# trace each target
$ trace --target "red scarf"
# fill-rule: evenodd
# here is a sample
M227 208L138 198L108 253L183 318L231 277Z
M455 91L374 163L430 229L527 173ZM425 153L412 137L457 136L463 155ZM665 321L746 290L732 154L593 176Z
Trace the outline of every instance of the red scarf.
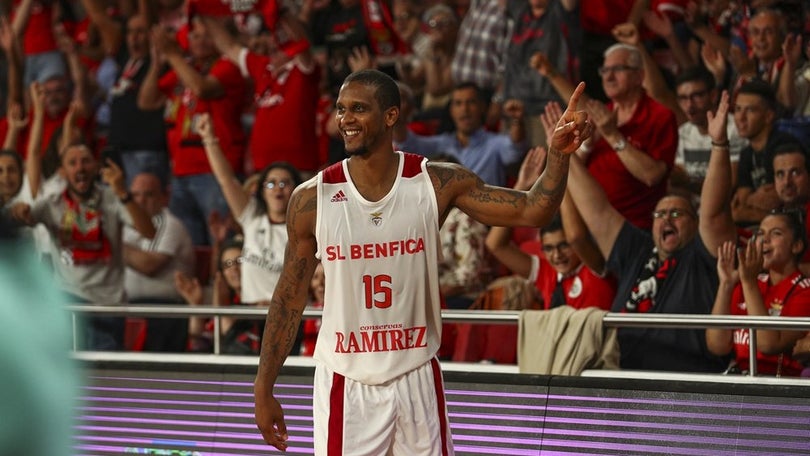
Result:
M375 55L382 56L390 56L400 54L406 54L410 53L410 49L407 43L402 40L394 29L391 15L389 10L385 3L379 0L362 0L362 10L365 24L368 30L368 34L371 46Z
M647 313L655 306L656 302L655 300L665 280L677 263L675 258L669 257L662 261L658 258L657 248L653 248L651 257L640 272L628 299L622 311L624 313Z
M100 211L101 195L95 196L84 204L74 201L66 189L62 196L66 209L62 217L60 234L59 238L61 247L71 254L73 264L80 265L101 262L109 262L111 255L111 246L102 229L102 212Z

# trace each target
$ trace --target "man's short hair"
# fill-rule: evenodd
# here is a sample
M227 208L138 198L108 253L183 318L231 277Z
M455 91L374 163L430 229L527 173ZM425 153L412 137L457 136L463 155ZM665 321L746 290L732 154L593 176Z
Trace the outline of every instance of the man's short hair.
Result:
M779 36L780 43L787 35L789 30L788 29L787 21L785 16L781 10L773 8L761 8L749 19L748 23L750 28L750 24L755 18L763 16L771 16L775 18L777 23L777 32Z
M633 67L637 69L642 69L643 65L642 57L640 51L634 46L622 43L618 43L613 45L612 45L606 49L603 55L604 58L616 51L623 50L628 52L627 65Z
M716 83L713 75L702 66L692 66L679 73L675 80L676 88L683 84L691 82L701 82L705 85L706 89L710 91L714 89Z
M540 231L541 236L547 234L555 232L564 230L562 219L559 213L557 213L548 224L541 228Z
M808 157L807 152L804 148L799 142L794 141L782 142L772 149L772 156L774 160L777 156L793 154L797 154L801 155L804 159L805 169L808 170Z
M737 91L737 95L744 94L759 96L765 103L768 108L773 111L776 111L777 107L777 102L774 90L770 83L759 79L754 79L743 84Z
M475 82L469 81L465 81L458 83L453 87L452 92L455 92L460 90L473 89L475 92L478 99L483 102L486 102L482 89Z
M380 71L373 69L368 69L355 72L346 77L344 84L353 83L358 83L374 87L375 89L375 98L381 110L385 111L393 107L401 108L401 101L399 88L394 80L386 74Z

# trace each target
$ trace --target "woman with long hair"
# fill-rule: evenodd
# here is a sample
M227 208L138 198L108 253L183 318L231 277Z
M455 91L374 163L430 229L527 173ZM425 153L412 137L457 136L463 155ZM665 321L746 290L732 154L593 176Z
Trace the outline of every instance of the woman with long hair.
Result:
M719 286L712 312L715 315L740 315L798 317L810 316L810 281L798 267L807 243L805 227L797 212L773 212L763 219L757 231L743 248L737 249L735 242L727 242L718 248L718 266ZM781 329L762 329L756 331L757 372L764 375L787 376L798 376L803 367L791 357L791 353L797 340L803 337L806 332ZM749 333L747 329L729 329L709 328L706 332L707 346L712 353L723 356L734 352L737 369L742 372L749 371ZM735 268L735 257L738 263Z

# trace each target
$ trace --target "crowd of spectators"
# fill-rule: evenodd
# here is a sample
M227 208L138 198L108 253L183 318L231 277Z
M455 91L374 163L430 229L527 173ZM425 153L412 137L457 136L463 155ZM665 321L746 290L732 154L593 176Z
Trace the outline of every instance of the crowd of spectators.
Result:
M535 284L539 309L597 307L615 312L714 313L810 316L807 209L810 202L807 153L810 148L810 7L802 0L277 0L223 3L218 0L13 0L2 3L0 89L0 207L20 223L70 301L100 304L171 303L257 306L270 300L285 255L287 204L295 187L345 155L332 110L341 81L353 71L376 67L398 80L403 102L394 133L395 149L459 163L474 171L487 184L528 188L543 169L546 139L579 80L587 84L582 104L597 132L572 158L569 189L555 223L541 229L514 230L471 223L463 213L447 213L442 239L441 287L449 308L469 308L495 276L515 274ZM731 356L746 357L748 338L730 331L624 329L619 336L624 368L721 372ZM204 319L148 319L136 348L163 351L210 351L212 325ZM132 349L131 327L120 317L86 318L79 346L90 349ZM770 373L799 375L790 351L805 332L763 331L757 345ZM219 327L229 353L258 353L261 323L228 319ZM294 350L311 355L318 324L304 321ZM312 306L322 306L322 281L313 282ZM734 245L740 245L739 270L734 265Z

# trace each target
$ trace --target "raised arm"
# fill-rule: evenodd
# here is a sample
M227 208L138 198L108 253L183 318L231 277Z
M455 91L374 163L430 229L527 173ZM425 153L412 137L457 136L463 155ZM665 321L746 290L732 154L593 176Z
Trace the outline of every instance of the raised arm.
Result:
M98 30L104 52L108 55L115 55L123 42L124 38L124 32L122 24L111 17L107 12L103 1L99 0L81 0L81 3L87 14L91 22Z
M62 24L57 24L54 28L54 32L60 49L64 55L67 62L70 76L73 83L72 106L77 117L86 118L91 116L89 97L89 83L87 69L81 61L75 42L67 33Z
M3 142L2 149L7 150L11 150L17 151L17 147L18 141L28 123L20 103L13 103L9 105L6 117L8 124L8 128Z
M19 39L23 36L27 27L33 8L34 0L22 0L15 9L12 24L12 29L14 33Z
M730 203L732 191L731 184L731 165L729 157L729 143L727 135L727 125L729 102L729 95L725 90L722 94L716 113L708 112L708 132L712 139L712 145L710 158L706 176L701 193L701 200L699 222L699 230L701 238L706 248L710 253L715 254L723 243L735 239L736 235L736 229L732 218Z
M785 39L782 45L784 65L780 72L777 91L777 100L791 112L796 109L797 96L795 84L795 73L799 66L803 47L802 39L801 35L795 34L788 34ZM808 44L804 43L805 47Z
M736 243L728 240L717 249L717 267L719 283L711 315L731 315L731 308L732 293L739 280L739 274L735 267L736 249ZM722 356L728 355L733 350L733 330L722 328L707 328L705 336L708 350L715 355Z
M678 65L682 69L688 68L696 64L682 44L675 31L672 23L666 14L660 14L655 11L647 10L642 15L642 20L645 26L665 41Z
M312 186L298 186L292 196L288 207L287 218L288 239L282 272L270 303L260 302L259 306L269 304L268 313L264 331L258 369L254 387L256 421L264 439L267 443L282 451L286 450L288 437L282 409L278 401L273 394L273 388L281 367L289 353L297 333L303 310L306 306L311 279L318 261L315 256L317 246L314 231L317 204L316 187Z
M103 181L108 184L117 197L122 200L127 199L129 200L124 204L127 211L132 219L133 225L136 231L146 238L153 239L155 235L156 231L150 216L132 199L125 185L123 171L113 161L108 159L101 171Z
M200 18L203 23L207 31L209 32L218 51L232 62L238 65L241 52L243 48L228 30L222 20L212 17L204 16Z
M160 30L156 33L153 33L152 38L171 67L175 72L182 85L189 89L196 97L204 99L215 98L224 94L224 88L218 79L212 75L200 73L186 58L185 54L176 41L166 30Z
M161 109L168 98L160 91L159 84L160 75L164 62L163 56L154 39L150 43L150 53L151 51L150 65L138 93L137 104L138 108L145 111ZM152 37L161 32L155 26L152 31Z
M454 164L439 163L429 167L432 171L434 183L440 196L440 207L447 211L452 206L458 207L476 220L488 225L529 226L542 226L548 223L557 211L564 194L567 180L570 157L591 134L594 129L585 112L575 110L586 84L580 83L570 100L567 108L557 125L550 141L546 168L528 192L487 185L471 172Z
M544 53L537 52L531 57L529 65L533 68L542 76L547 79L558 94L563 99L568 99L574 94L576 87L567 79L565 75L552 65ZM587 95L583 94L577 99L585 102L590 99Z
M560 207L560 215L567 241L574 251L582 260L589 269L599 275L603 274L605 267L605 258L600 251L573 200L568 189L567 190ZM562 114L559 105L552 101L547 104L541 118L541 122L548 138L552 137L554 128Z
M250 196L243 188L225 156L220 146L209 115L207 113L200 116L198 127L209 163L231 211L235 219L239 220L249 202Z
M45 108L44 103L44 91L38 82L35 81L30 84L30 95L32 108L31 123L28 140L26 147L26 175L28 179L32 199L36 199L40 189L42 177L42 140L44 125Z
M24 64L19 42L11 27L6 17L0 17L0 42L7 60L7 77L8 81L6 99L7 108L13 104L17 104L23 107L23 72Z

